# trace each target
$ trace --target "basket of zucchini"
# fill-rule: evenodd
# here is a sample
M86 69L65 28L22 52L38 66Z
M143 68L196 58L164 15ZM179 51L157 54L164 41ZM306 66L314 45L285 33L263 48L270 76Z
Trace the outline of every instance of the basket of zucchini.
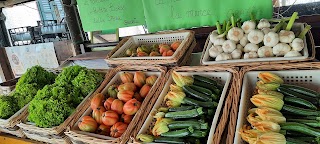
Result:
M299 71L291 71L257 72L248 72L248 77L253 76L258 74L259 81L256 84L254 95L249 100L254 106L245 110L244 108L246 104L245 97L242 97L237 125L238 134L236 136L234 143L240 143L244 141L250 144L254 144L258 143L265 144L269 143L276 144L316 144L320 143L320 108L319 110L320 102L320 91L319 70L303 70ZM242 96L248 95L248 90L243 90ZM244 82L250 83L245 77ZM250 125L245 124L245 119ZM243 86L251 86L245 84Z
M179 72L174 71L167 73L170 75L159 97L138 134L136 138L137 139L143 142L168 143L212 143L213 137L223 103L232 75L230 72Z

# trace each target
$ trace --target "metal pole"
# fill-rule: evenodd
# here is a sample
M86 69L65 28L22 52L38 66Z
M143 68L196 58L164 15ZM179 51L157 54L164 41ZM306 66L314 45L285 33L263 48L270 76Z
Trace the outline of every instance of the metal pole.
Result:
M80 23L81 23L77 13L77 8L75 0L62 0L64 10L65 14L65 17L67 24L74 46L76 54L81 54L80 45L81 44L84 42L83 31Z

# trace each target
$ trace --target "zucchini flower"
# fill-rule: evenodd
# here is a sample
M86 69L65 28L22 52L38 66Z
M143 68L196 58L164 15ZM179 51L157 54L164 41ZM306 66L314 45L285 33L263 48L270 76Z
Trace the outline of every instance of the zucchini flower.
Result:
M278 97L281 99L283 99L284 95L282 93L275 91L262 90L258 89L258 93L261 94L270 95Z
M281 86L280 85L279 83L265 83L261 81L259 81L255 84L257 84L257 89L262 90L266 90L273 91L278 90L276 89Z
M183 76L175 71L173 71L172 76L172 77L174 81L179 87L183 87L185 85L191 85L194 81L194 79L190 76Z
M282 108L284 104L284 101L278 97L270 95L269 95L257 94L259 95L254 95L250 100L255 106L260 107L266 107L275 109L280 111Z
M152 135L144 134L139 134L136 138L143 142L153 142L154 138Z
M264 133L259 136L258 137L256 143L257 144L286 144L286 140L285 136L279 133L273 132L266 132L268 133Z
M264 107L259 108L255 109L255 113L263 120L265 121L269 121L277 123L282 123L286 122L286 118L284 117L280 111L270 108Z
M175 101L182 102L182 101L186 95L184 92L180 91L171 91L169 92L168 92L166 96L165 95L164 100L168 100L167 99Z
M160 107L159 109L158 107L158 112L166 112L164 113L168 112L168 109L170 108L164 107Z
M157 120L157 122L156 122L154 127L152 129L152 134L155 136L159 136L161 134L169 131L169 129L167 125L173 121L172 119L164 118Z
M262 121L262 119L254 113L250 113L247 117L247 121L253 126L257 124L259 124L257 123Z
M171 84L170 87L170 91L177 92L182 92L183 90L183 89L175 84Z
M255 123L255 125L252 125L254 128L262 132L279 132L281 128L279 124L269 121L262 121Z
M159 112L157 113L152 117L157 119L157 122L156 123L162 119L163 117L164 119L165 113L163 112Z
M258 77L265 83L276 83L283 84L284 82L282 78L275 74L268 72L263 72L259 73Z
M257 130L253 129L252 130L250 126L244 125L240 130L239 132L241 136L242 139L250 144L251 144L255 143L258 137L258 136L262 134L263 133Z
M181 103L176 101L175 101L170 100L166 101L166 106L168 106L170 108L174 107L178 107L182 104Z
M248 110L248 113L251 114L255 114L255 111L259 108L252 108Z

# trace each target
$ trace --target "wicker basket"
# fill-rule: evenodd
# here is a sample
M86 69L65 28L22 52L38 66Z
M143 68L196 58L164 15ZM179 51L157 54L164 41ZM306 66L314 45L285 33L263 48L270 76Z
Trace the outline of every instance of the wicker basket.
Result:
M10 134L21 138L26 138L26 136L25 135L19 127L16 126L12 128L8 128L0 127L0 131L4 133Z
M15 126L19 123L20 120L25 119L28 113L27 108L27 106L26 106L22 108L9 118L7 119L0 119L0 132L6 133L14 135L18 137L24 138L25 136L19 128L19 127ZM18 81L19 78L15 78L15 79L10 80L0 84L0 87L2 91L2 93L7 95L14 91L15 86Z
M99 86L95 91L89 94L84 99L77 107L75 111L61 124L57 126L50 128L41 128L36 126L32 123L27 122L27 116L18 124L16 125L20 128L21 128L26 137L31 139L48 143L59 143L57 144L64 143L71 143L71 141L64 134L65 130L70 128L87 108L88 108L90 104L90 100L96 93L101 91L104 87ZM105 74L105 80L100 84L103 85L109 81L112 77L110 77L109 73L112 73L113 69L109 69L111 70L106 70L100 71L98 72Z
M309 31L304 40L306 44L304 50L302 50L303 56L297 57L287 57L289 58L281 57L260 58L250 59L241 59L222 61L215 61L210 58L209 54L209 50L212 45L212 41L211 43L209 39L210 33L206 41L200 62L201 65L213 65L234 66L248 66L259 65L268 64L287 63L308 61L310 61L315 59L315 45L313 37L311 31ZM303 29L303 24L295 24L294 26L294 30L298 32L299 32L300 29Z
M14 90L15 86L18 81L19 78L15 78L10 80L5 82L4 82L0 84L0 94L8 94L12 91Z
M230 112L230 121L228 126L227 143L230 144L234 143L234 138L237 131L236 126L237 122L237 118L239 122L239 120L242 118L238 118L239 107L240 97L240 93L244 90L240 90L242 89L243 81L245 77L248 72L261 71L275 71L275 73L284 74L283 76L284 76L284 80L289 83L292 83L300 85L304 85L310 83L312 83L312 80L307 79L311 77L307 74L312 74L316 76L320 73L320 63L318 62L311 62L309 63L305 62L303 63L283 64L264 65L258 66L251 66L243 67L240 72L240 78L237 85L237 94L234 98L232 104L232 108ZM317 78L317 85L319 86L319 82ZM300 70L304 70L305 71L299 73ZM287 75L284 73L288 73L288 76L285 76L284 75ZM256 77L251 77L256 80ZM314 71L312 72L311 70L316 70L316 72ZM309 71L309 69L311 73L307 72ZM307 78L304 76L308 76ZM319 87L318 89L319 92Z
M146 121L137 125L132 134L130 135L131 139L128 143L139 143L135 138L138 133L145 133L147 129L151 126L152 122L152 111L161 105L162 101L161 97L162 97L167 93L169 84L172 82L171 73L173 70L186 75L194 74L198 74L213 77L218 81L225 83L225 89L219 101L219 105L215 113L215 117L213 119L213 124L212 124L209 136L208 143L220 143L222 135L228 120L228 113L231 107L232 99L235 95L234 91L236 86L234 82L239 76L237 70L233 68L224 67L202 66L190 67L184 66L186 67L178 67L174 68L168 72L164 81L167 83L163 83L163 88L161 93L159 93L159 97L158 101L154 105L150 113L146 113L143 117Z
M111 52L109 52L106 58L106 62L111 66L124 65L152 65L175 66L181 66L183 57L187 52L188 50L195 48L193 47L190 48L194 39L194 31L183 30L182 31L164 32L153 34L134 36L127 38L123 39ZM127 49L143 44L148 45L164 43L168 44L178 40L182 41L179 47L172 56L164 57L160 56L156 57L124 57Z
M152 87L142 103L140 108L128 126L127 130L123 134L120 138L114 138L97 134L84 132L78 129L78 123L79 122L81 118L80 118L76 124L72 127L70 132L66 132L66 135L68 135L72 141L76 143L80 142L85 143L94 143L98 144L107 143L125 143L129 140L129 136L133 133L133 129L135 129L138 127L135 127L144 121L144 119L143 115L149 112L152 106L156 100L158 98L153 95L160 95L157 93L159 93L158 89L162 89L161 88L163 81L163 79L165 75L166 69L165 67L153 66L120 66L114 69L116 70L109 74L112 75L113 79L111 79L109 83L104 83L106 84L102 86L106 89L104 89L100 92L104 94L107 92L107 88L111 85L113 84L117 84L121 83L119 76L120 73L125 72L129 72L133 73L135 71L144 71L146 75L157 75L158 77L157 81L155 83ZM92 114L92 110L90 107L83 113L82 117L88 115Z

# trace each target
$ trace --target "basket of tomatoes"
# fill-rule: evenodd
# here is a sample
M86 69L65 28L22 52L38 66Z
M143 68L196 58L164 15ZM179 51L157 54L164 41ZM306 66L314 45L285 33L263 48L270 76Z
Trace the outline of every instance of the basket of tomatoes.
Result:
M156 101L157 97L154 97L158 91L166 71L164 67L140 66L121 66L114 69L112 73L113 77L109 82L105 84L104 89L100 92L96 93L94 97L90 101L90 106L77 121L70 131L66 133L73 142L92 143L108 143L117 142L124 143L129 140L129 136L137 124L144 121L142 115L146 112L150 111L152 104Z
M127 38L123 39L107 56L106 61L109 65L121 65L126 64L139 65L143 64L144 65L153 65L158 64L156 65L171 66L179 66L183 65L184 59L187 59L186 55L191 55L192 50L195 46L194 36L194 32L185 30L183 31L177 31L144 35L134 36Z

